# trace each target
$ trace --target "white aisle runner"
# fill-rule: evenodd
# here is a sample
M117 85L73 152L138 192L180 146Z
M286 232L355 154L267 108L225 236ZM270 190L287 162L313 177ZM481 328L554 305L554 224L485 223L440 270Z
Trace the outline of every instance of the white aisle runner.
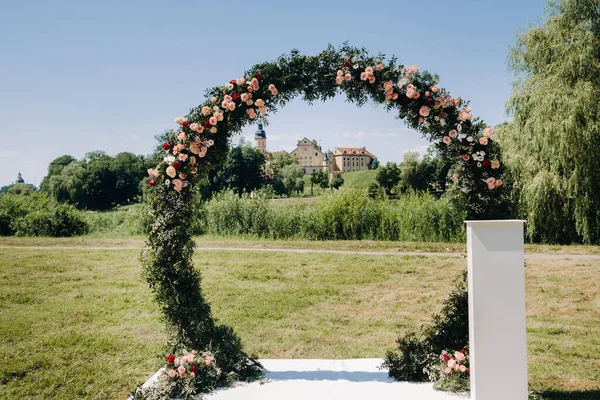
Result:
M380 400L390 399L399 400L456 400L464 397L433 390L431 383L422 383L395 382L388 376L387 371L377 369L384 360L380 359L320 360L299 359L295 360L275 359L273 360L259 360L268 371L262 383L256 382L248 384L242 383L238 384L234 387L215 391L206 396L207 400L322 400L328 399L361 400L375 399Z

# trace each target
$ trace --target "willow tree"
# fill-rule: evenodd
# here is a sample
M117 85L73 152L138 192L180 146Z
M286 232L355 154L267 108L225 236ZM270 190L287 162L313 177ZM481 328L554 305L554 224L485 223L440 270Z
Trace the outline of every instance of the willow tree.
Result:
M549 2L545 22L517 35L516 42L509 55L509 67L516 75L512 93L507 105L507 112L513 116L513 122L503 125L499 130L504 159L512 174L512 193L520 215L528 219L527 232L530 239L545 242L568 242L600 243L600 104L597 97L600 86L600 0L565 0Z

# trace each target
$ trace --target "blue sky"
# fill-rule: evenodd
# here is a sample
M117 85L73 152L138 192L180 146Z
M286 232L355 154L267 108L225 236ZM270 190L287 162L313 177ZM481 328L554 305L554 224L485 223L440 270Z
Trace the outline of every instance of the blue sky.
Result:
M174 126L173 120L204 100L204 89L222 84L241 75L254 64L272 59L294 48L305 54L317 54L329 44L338 46L347 40L352 45L398 57L401 63L415 65L440 75L440 84L457 96L471 100L473 113L492 125L505 121L504 107L513 77L506 69L506 58L516 30L540 22L545 6L545 0L381 1L209 1L24 1L0 3L0 186L11 184L20 170L27 182L38 184L46 173L48 163L60 155L70 154L80 159L88 151L103 150L112 155L124 151L147 155L154 146L154 135ZM373 105L357 108L340 97L326 103L306 104L298 99L271 117L267 133L269 150L294 149L297 140L305 136L319 140L324 148L365 146L383 161L401 161L404 151L425 149L428 143L392 115ZM251 138L256 127L248 127L241 135Z

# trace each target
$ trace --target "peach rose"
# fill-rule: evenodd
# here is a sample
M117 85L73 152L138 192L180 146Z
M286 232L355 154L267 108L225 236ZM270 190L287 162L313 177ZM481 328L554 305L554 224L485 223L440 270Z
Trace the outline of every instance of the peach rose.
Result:
M211 114L211 110L210 107L206 106L203 106L202 109L202 114L205 116L207 116Z
M381 63L380 63L376 65L375 69L380 72L384 69L384 65Z
M360 76L360 79L364 81L366 81L368 78L368 74L366 72L362 72Z
M465 109L466 112L469 113L470 113L471 109L471 107L467 106Z
M177 136L177 138L182 141L183 141L187 139L187 135L183 132L179 132Z
M203 127L197 123L194 123L190 124L190 129L193 131L200 133L202 133Z
M191 164L195 164L196 162L196 158L195 156L191 156L189 159L189 161Z
M227 109L228 107L229 101L228 103L225 99L221 104L221 106L223 109Z
M365 68L365 72L370 76L372 75L374 71L372 67L368 66L370 67Z
M457 108L458 107L460 106L462 102L460 98L456 98L455 100L454 98L454 104Z
M273 89L271 92L273 96L277 96L278 95L278 91L277 89Z
M339 86L340 85L344 82L344 77L342 76L337 76L336 78L336 82Z
M428 117L430 114L430 108L426 106L422 106L419 111L419 115L421 115L423 117Z
M495 184L496 179L494 177L490 177L486 179L486 182L489 186L491 183L491 185Z
M479 139L479 143L484 146L488 144L488 138L486 137L482 137Z
M438 93L440 89L438 88L440 87L438 87L434 85L435 86L431 86L431 88L430 88L433 93Z
M466 366L464 365L460 365L459 367L459 371L461 372L465 372L466 370Z
M173 182L174 188L174 189L178 192L182 191L183 183L180 179L173 179L172 184ZM183 366L178 367L181 368L183 368Z
M443 138L443 142L448 145L452 144L451 143L451 138L448 136L444 136Z
M415 73L419 72L419 67L416 65L412 65L412 67L411 68L413 73Z
M413 98L413 97L415 93L414 89L408 88L406 92L406 96L409 98Z
M186 177L187 176L183 173L179 173L179 175L178 175L180 179L184 180ZM191 361L188 357L188 362L192 362Z
M188 155L183 153L181 153L178 155L178 159L181 161L186 161L188 159Z
M458 362L460 363L466 359L464 358L466 358L464 354L458 351L455 351L454 356L457 361Z
M209 355L204 358L204 362L206 366L210 366L213 360L213 357Z
M186 122L187 122L187 118L179 117L180 118L176 118L175 122L181 125L183 125L185 121Z
M494 134L493 129L488 127L489 128L485 128L483 133L484 137L490 137Z
M194 154L198 154L200 150L198 145L197 143L194 143L190 144L190 151Z
M212 116L211 118L210 116L209 123L214 126L218 123L218 122L216 117Z
M430 97L431 94L430 91L425 91L425 97Z
M176 171L174 167L172 166L170 166L166 168L166 173L169 177L174 178L176 175Z
M413 96L414 99L418 99L420 97L420 93L417 91L415 91L413 95Z
M250 119L254 119L256 116L255 111L252 109L247 109L247 112Z
M458 136L458 132L456 130L452 130L449 132L449 136L452 138L456 138Z
M419 122L421 125L424 121L424 118L423 117L419 117L418 123Z
M495 182L495 186L498 187L502 185L503 183L504 182L500 179L497 179Z
M383 86L384 90L388 91L392 89L393 89L393 82L391 80L387 80L389 81L384 82Z
M492 190L496 187L495 186L494 184L488 184L487 187L488 185L488 189Z
M256 106L259 107L264 107L264 100L261 99L257 99L255 102Z
M246 82L245 78L239 78L236 80L236 84L238 85L242 85Z
M376 79L375 77L371 75L370 77L369 75L369 79L368 77L370 83L372 84L373 83L377 80Z
M177 372L173 369L172 369L168 371L168 376L172 378L174 378L177 374Z
M268 90L272 91L276 89L275 85L273 84L269 84L268 89Z
M267 112L266 108L264 107L259 107L259 113L262 115L266 114Z
M159 175L159 171L155 169L148 169L147 171L149 175L149 176L158 177Z
M399 96L399 94L397 93L393 93L392 95L392 99L395 100L397 100Z
M445 374L446 373L447 374L451 373L452 369L453 368L447 367L444 369Z
M350 73L346 73L344 76L344 78L346 81L350 81L352 77Z
M226 102L230 102L234 99L229 95L225 95L224 98L224 99Z
M209 131L211 131L209 132L213 134L217 133L217 128L215 127L211 127Z
M341 70L338 70L337 72L337 76L343 76L344 74L345 73Z
M455 364L456 366L457 364L456 360L452 359L450 359L447 364L448 367L453 368L454 368Z
M213 115L217 120L218 121L223 121L224 115L223 117L223 113L219 112L218 113L214 113Z
M500 162L498 160L495 160L491 161L491 167L492 169L496 169L500 167Z
M211 96L211 102L214 103L217 101L217 98L213 96L212 98Z

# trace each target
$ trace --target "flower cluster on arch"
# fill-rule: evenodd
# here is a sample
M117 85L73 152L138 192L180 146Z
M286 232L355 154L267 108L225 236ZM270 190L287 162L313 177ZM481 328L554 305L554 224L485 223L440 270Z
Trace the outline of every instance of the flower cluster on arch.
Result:
M384 106L389 110L396 110L406 124L429 138L444 157L457 160L453 176L465 192L495 189L503 184L501 164L497 158L498 149L493 142L494 130L472 116L470 104L437 85L437 76L419 70L417 66L398 65L394 57L385 64L383 56L371 57L363 50L345 46L338 51L331 47L315 57L301 56L293 52L290 57L255 66L241 78L233 79L225 84L209 90L207 100L184 118L176 118L179 128L163 145L165 156L156 169L150 169L149 185L161 184L178 192L189 186L199 175L210 147L218 140L227 141L232 133L258 118L266 118L267 114L303 92L307 101L332 97L341 91L345 93L349 101L362 105L369 99Z
M224 125L224 119L242 111L248 119L253 120L259 115L264 115L268 112L266 107L271 99L278 95L278 89L272 84L267 85L268 97L260 91L261 72L256 72L253 77L233 79L221 88L222 97L211 96L209 104L202 106L197 116L191 117L179 117L175 121L180 127L170 139L162 145L165 155L163 161L157 168L147 170L150 177L148 183L153 186L160 183L179 192L183 189L191 185L198 174L203 159L206 155L208 150L214 143L212 136L220 133L227 135Z

